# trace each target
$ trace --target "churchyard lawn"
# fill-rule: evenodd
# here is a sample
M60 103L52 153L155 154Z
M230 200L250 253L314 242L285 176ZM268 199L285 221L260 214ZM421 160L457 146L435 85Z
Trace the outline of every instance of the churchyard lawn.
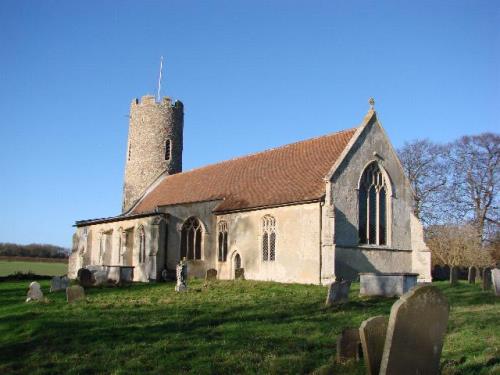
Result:
M56 262L46 262L24 261L17 261L0 260L0 276L5 276L13 274L17 272L27 273L30 272L34 274L40 275L51 276L60 276L66 274L68 266L66 263Z
M0 374L23 373L37 374L76 373L131 374L146 373L165 374L188 373L196 374L281 373L293 374L308 373L364 374L363 364L334 365L337 335L346 327L358 327L363 320L376 315L388 315L395 299L358 298L359 284L354 284L350 293L350 301L341 307L324 307L327 287L245 281L214 281L204 288L202 280L190 280L188 293L174 293L174 283L137 284L127 288L96 288L87 291L87 301L67 305L64 292L48 293L50 281L41 281L43 291L48 300L44 303L24 303L29 282L0 282ZM434 283L449 297L451 309L442 360L446 364L443 374L500 374L500 301L490 292L482 292L479 286L461 282L454 289L445 282Z

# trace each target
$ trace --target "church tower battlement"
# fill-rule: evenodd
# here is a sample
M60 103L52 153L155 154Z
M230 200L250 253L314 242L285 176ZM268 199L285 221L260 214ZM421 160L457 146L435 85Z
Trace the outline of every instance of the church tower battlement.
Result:
M139 100L135 98L131 103L129 120L128 144L126 156L122 211L126 212L133 206L151 184L163 173L174 174L182 171L183 129L184 115L182 102L178 101L172 102L169 97L163 97L161 101L157 102L154 96L146 95Z

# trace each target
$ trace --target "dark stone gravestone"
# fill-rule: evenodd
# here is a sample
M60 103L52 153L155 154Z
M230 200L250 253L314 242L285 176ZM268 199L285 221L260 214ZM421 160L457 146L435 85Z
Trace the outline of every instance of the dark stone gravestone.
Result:
M340 281L336 281L332 283L328 286L327 298L325 304L327 306L331 306L335 304L346 303L349 299L349 293L351 282L347 280Z
M491 268L487 267L483 270L482 286L482 290L485 291L490 290L492 287L492 281L491 272Z
M235 271L235 279L239 279L244 280L245 276L244 278L244 268L236 268Z
M493 286L493 288L495 296L500 296L500 269L496 268L491 271L491 278Z
M388 326L380 370L380 375L420 374L433 375L439 375L440 358L449 315L449 305L447 299L439 289L430 285L422 285L416 287L404 295L392 306Z
M68 287L66 288L66 292L67 302L70 303L85 300L85 293L83 287L78 285L73 285L75 286Z
M348 328L343 330L341 334L337 340L337 345L336 362L342 362L353 359L358 360L362 356L361 343L360 338L359 329Z
M379 375L380 365L383 353L388 323L388 318L384 316L376 316L363 321L359 329L359 333L363 352L363 356L367 370L368 375Z
M217 270L212 268L213 269L208 269L206 272L205 281L210 281L217 280Z
M457 285L458 283L459 270L457 266L452 266L450 270L450 284L453 286Z
M468 283L471 284L475 284L476 276L476 267L474 266L470 266L468 270Z
M77 273L77 280L79 285L85 288L86 287L91 287L93 284L92 276L92 272L89 270L85 268L80 268Z

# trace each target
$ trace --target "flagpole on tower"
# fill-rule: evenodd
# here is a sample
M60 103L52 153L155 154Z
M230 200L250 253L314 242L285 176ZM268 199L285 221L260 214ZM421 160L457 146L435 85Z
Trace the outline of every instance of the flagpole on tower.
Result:
M159 102L161 98L160 96L161 86L162 75L163 63L163 56L161 56L160 63L160 67L158 83L157 97L157 101Z

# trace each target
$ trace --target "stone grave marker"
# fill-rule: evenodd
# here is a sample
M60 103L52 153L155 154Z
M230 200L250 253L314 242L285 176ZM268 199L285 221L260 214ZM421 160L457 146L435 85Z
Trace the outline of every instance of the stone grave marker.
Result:
M67 302L70 303L85 300L85 292L82 286L76 285L74 285L66 288L66 292Z
M181 260L177 266L176 267L176 276L177 280L175 288L176 293L177 292L183 292L187 291L188 287L187 286L187 263L185 260Z
M343 330L341 334L337 340L337 346L336 361L340 363L351 359L358 360L361 356L361 346L359 330L360 329L348 328Z
M236 268L235 271L235 279L239 279L243 280L245 279L244 274L244 268Z
M474 266L470 266L468 270L468 283L471 284L475 284L476 276L476 267Z
M208 269L206 272L205 281L210 281L217 280L217 270L212 268L213 269Z
M431 285L422 285L416 287L404 295L392 306L388 326L380 370L380 375L418 374L435 375L439 374L440 358L449 315L449 305L447 299L439 289Z
M496 268L492 270L491 271L491 279L495 296L500 296L500 269Z
M386 336L388 322L388 318L384 316L376 316L363 321L359 329L360 340L363 352L363 356L367 370L368 375L378 375L379 373L381 361L383 353Z
M491 268L487 267L483 270L482 286L482 290L485 291L490 290L492 286L492 279L491 272Z
M328 290L325 305L327 306L331 306L335 304L346 303L349 299L349 293L351 282L347 280L343 280L339 281L335 281L328 286Z
M92 275L91 271L85 268L80 268L77 273L77 280L79 285L83 287L91 287L93 283L92 280Z
M450 284L453 286L457 285L458 283L459 270L457 266L452 266L450 270Z
M35 281L30 283L28 292L26 302L35 301L42 301L44 297L41 288L40 284Z
M64 290L69 286L69 279L65 276L62 277L54 276L51 281L50 293L51 292L55 292L59 291Z

